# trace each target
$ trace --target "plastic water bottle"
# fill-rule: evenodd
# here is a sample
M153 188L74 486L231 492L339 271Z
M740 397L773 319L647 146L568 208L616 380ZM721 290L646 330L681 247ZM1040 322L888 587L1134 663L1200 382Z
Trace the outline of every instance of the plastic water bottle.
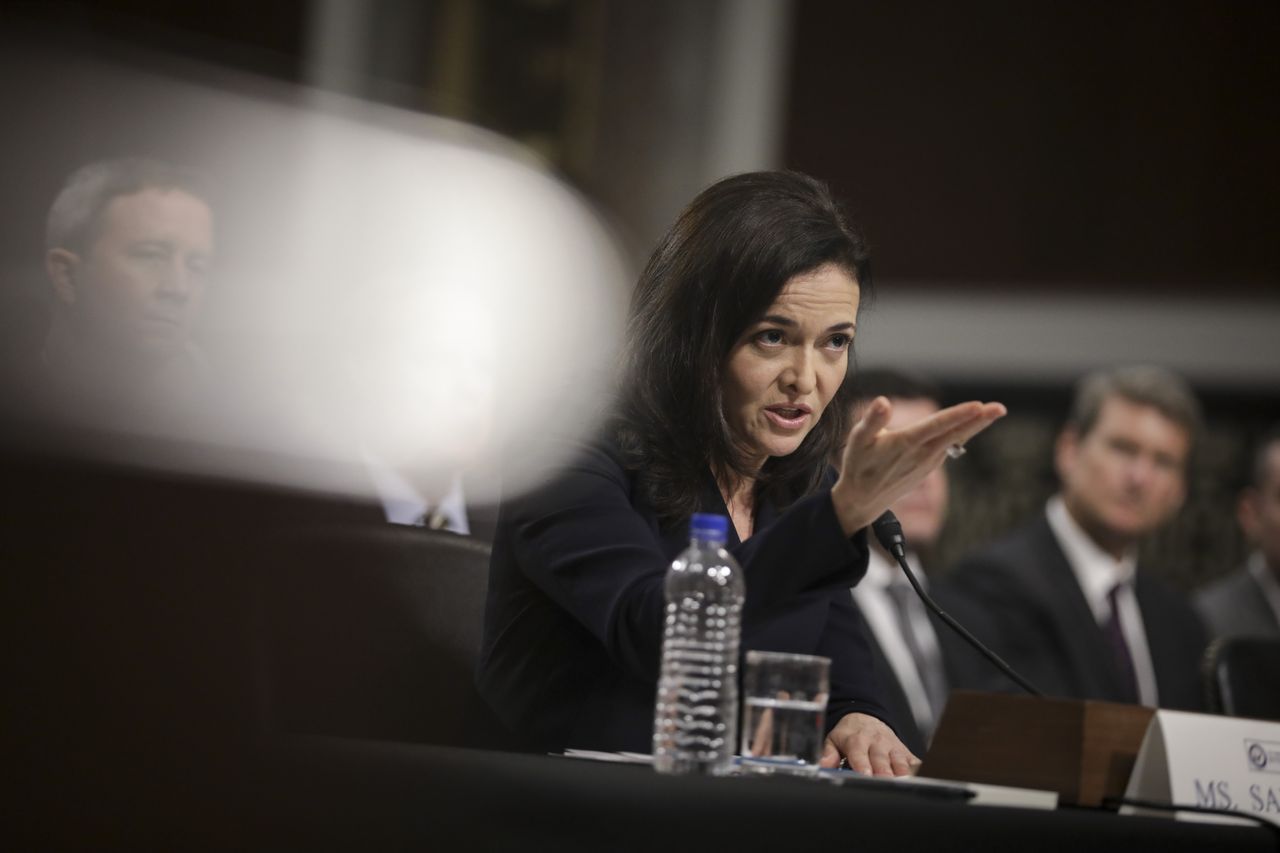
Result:
M741 611L746 590L740 566L724 548L729 520L721 515L695 514L690 525L691 545L672 562L665 579L666 620L655 712L653 754L655 770L662 773L723 775L731 770L738 729L738 670Z

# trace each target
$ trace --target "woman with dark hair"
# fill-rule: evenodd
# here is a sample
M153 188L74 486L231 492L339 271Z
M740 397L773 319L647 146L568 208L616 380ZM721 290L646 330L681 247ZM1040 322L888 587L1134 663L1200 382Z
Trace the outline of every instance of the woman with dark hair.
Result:
M535 747L649 751L664 618L663 582L668 564L687 545L688 520L693 512L721 513L732 519L729 548L742 566L747 590L742 616L742 647L832 657L825 765L845 759L853 769L884 775L907 773L916 760L885 723L866 639L847 590L866 572L868 524L942 462L950 445L962 444L1005 412L999 404L962 403L903 430L886 431L889 401L877 399L850 434L838 472L826 462L849 428L842 392L861 294L871 285L865 241L847 223L823 184L798 173L772 172L734 176L709 187L694 200L653 253L633 296L620 401L605 433L545 488L503 506L492 557L479 687L504 724Z

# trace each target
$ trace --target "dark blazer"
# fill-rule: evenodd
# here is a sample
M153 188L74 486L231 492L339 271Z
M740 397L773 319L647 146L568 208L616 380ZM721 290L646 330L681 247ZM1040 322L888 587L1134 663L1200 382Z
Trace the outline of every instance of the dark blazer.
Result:
M640 494L616 447L604 443L586 447L556 480L529 496L503 503L492 554L478 686L503 723L535 749L585 748L649 752L665 609L663 586L667 565L688 545L687 524L661 527L655 511ZM865 530L848 539L842 533L827 491L803 498L781 514L767 505L758 509L755 534L742 544L731 531L728 547L743 568L746 590L741 648L825 655L833 659L827 726L854 710L885 718L861 619L851 604L848 588L865 573L867 555ZM701 508L728 515L709 472Z
M1129 700L1105 637L1044 514L983 552L962 561L940 586L938 601L978 637L1047 695L1124 702ZM1188 602L1139 566L1135 578L1135 593L1147 634L1161 707L1200 711L1204 704L1199 665L1206 645L1204 629ZM973 652L965 652L956 669L954 687L1002 690L1019 689Z
M918 757L924 757L928 746L927 740L917 724L908 698L874 632L868 629L866 633L877 679L881 686L888 723L893 727L900 740ZM954 642L962 642L953 635L951 630L930 612L926 611L937 636L948 684L952 683L951 663L954 653L951 647ZM861 613L855 600L854 607Z
M1264 592L1245 566L1205 587L1196 594L1194 602L1199 612L1215 637L1244 636L1280 636L1280 623L1266 600Z

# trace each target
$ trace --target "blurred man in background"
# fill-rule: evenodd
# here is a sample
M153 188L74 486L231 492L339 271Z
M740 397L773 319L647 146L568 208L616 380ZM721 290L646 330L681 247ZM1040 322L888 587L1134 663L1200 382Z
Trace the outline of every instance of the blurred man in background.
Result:
M1091 374L1078 385L1069 420L1058 439L1054 457L1062 488L1036 520L983 551L962 561L947 581L951 593L964 599L985 619L972 630L1048 695L1190 709L1203 706L1198 668L1205 645L1204 631L1190 604L1158 579L1158 569L1137 565L1137 547L1145 537L1174 516L1185 498L1187 461L1202 418L1198 402L1180 377L1154 367L1128 367ZM1007 682L990 682L962 686L1005 687Z
M44 391L59 412L89 419L124 417L182 403L196 392L203 362L190 337L199 310L214 249L213 215L206 183L195 172L160 161L137 158L96 162L73 172L56 198L48 216L45 267L54 294L50 326L41 357Z
M1256 449L1251 472L1251 481L1240 496L1237 508L1238 521L1253 550L1243 567L1209 585L1197 595L1196 604L1213 636L1263 636L1280 637L1280 424L1266 434Z
M878 677L885 690L887 705L901 740L916 754L923 756L946 700L948 685L941 634L947 629L937 628L896 562L874 541L870 550L867 574L852 590L854 601L870 629L870 639ZM855 423L863 408L880 395L888 398L893 406L888 428L895 429L915 423L939 411L941 396L937 387L925 377L888 370L862 370L850 378L855 388ZM948 481L944 466L934 470L914 489L891 507L901 524L909 549L907 559L922 584L927 584L920 555L929 554L937 540L946 517L948 501Z

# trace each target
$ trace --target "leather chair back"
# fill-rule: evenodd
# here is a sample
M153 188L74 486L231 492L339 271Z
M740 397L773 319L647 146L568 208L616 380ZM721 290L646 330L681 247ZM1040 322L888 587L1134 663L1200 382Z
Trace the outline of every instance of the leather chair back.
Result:
M473 746L482 745L488 718L474 686L473 676L480 647L490 548L486 543L450 533L380 523L303 531L285 536L276 564L262 577L260 599L265 723L273 731Z
M1206 651L1204 674L1209 705L1212 710L1232 716L1274 720L1280 720L1280 639L1257 637L1234 637L1217 639Z

